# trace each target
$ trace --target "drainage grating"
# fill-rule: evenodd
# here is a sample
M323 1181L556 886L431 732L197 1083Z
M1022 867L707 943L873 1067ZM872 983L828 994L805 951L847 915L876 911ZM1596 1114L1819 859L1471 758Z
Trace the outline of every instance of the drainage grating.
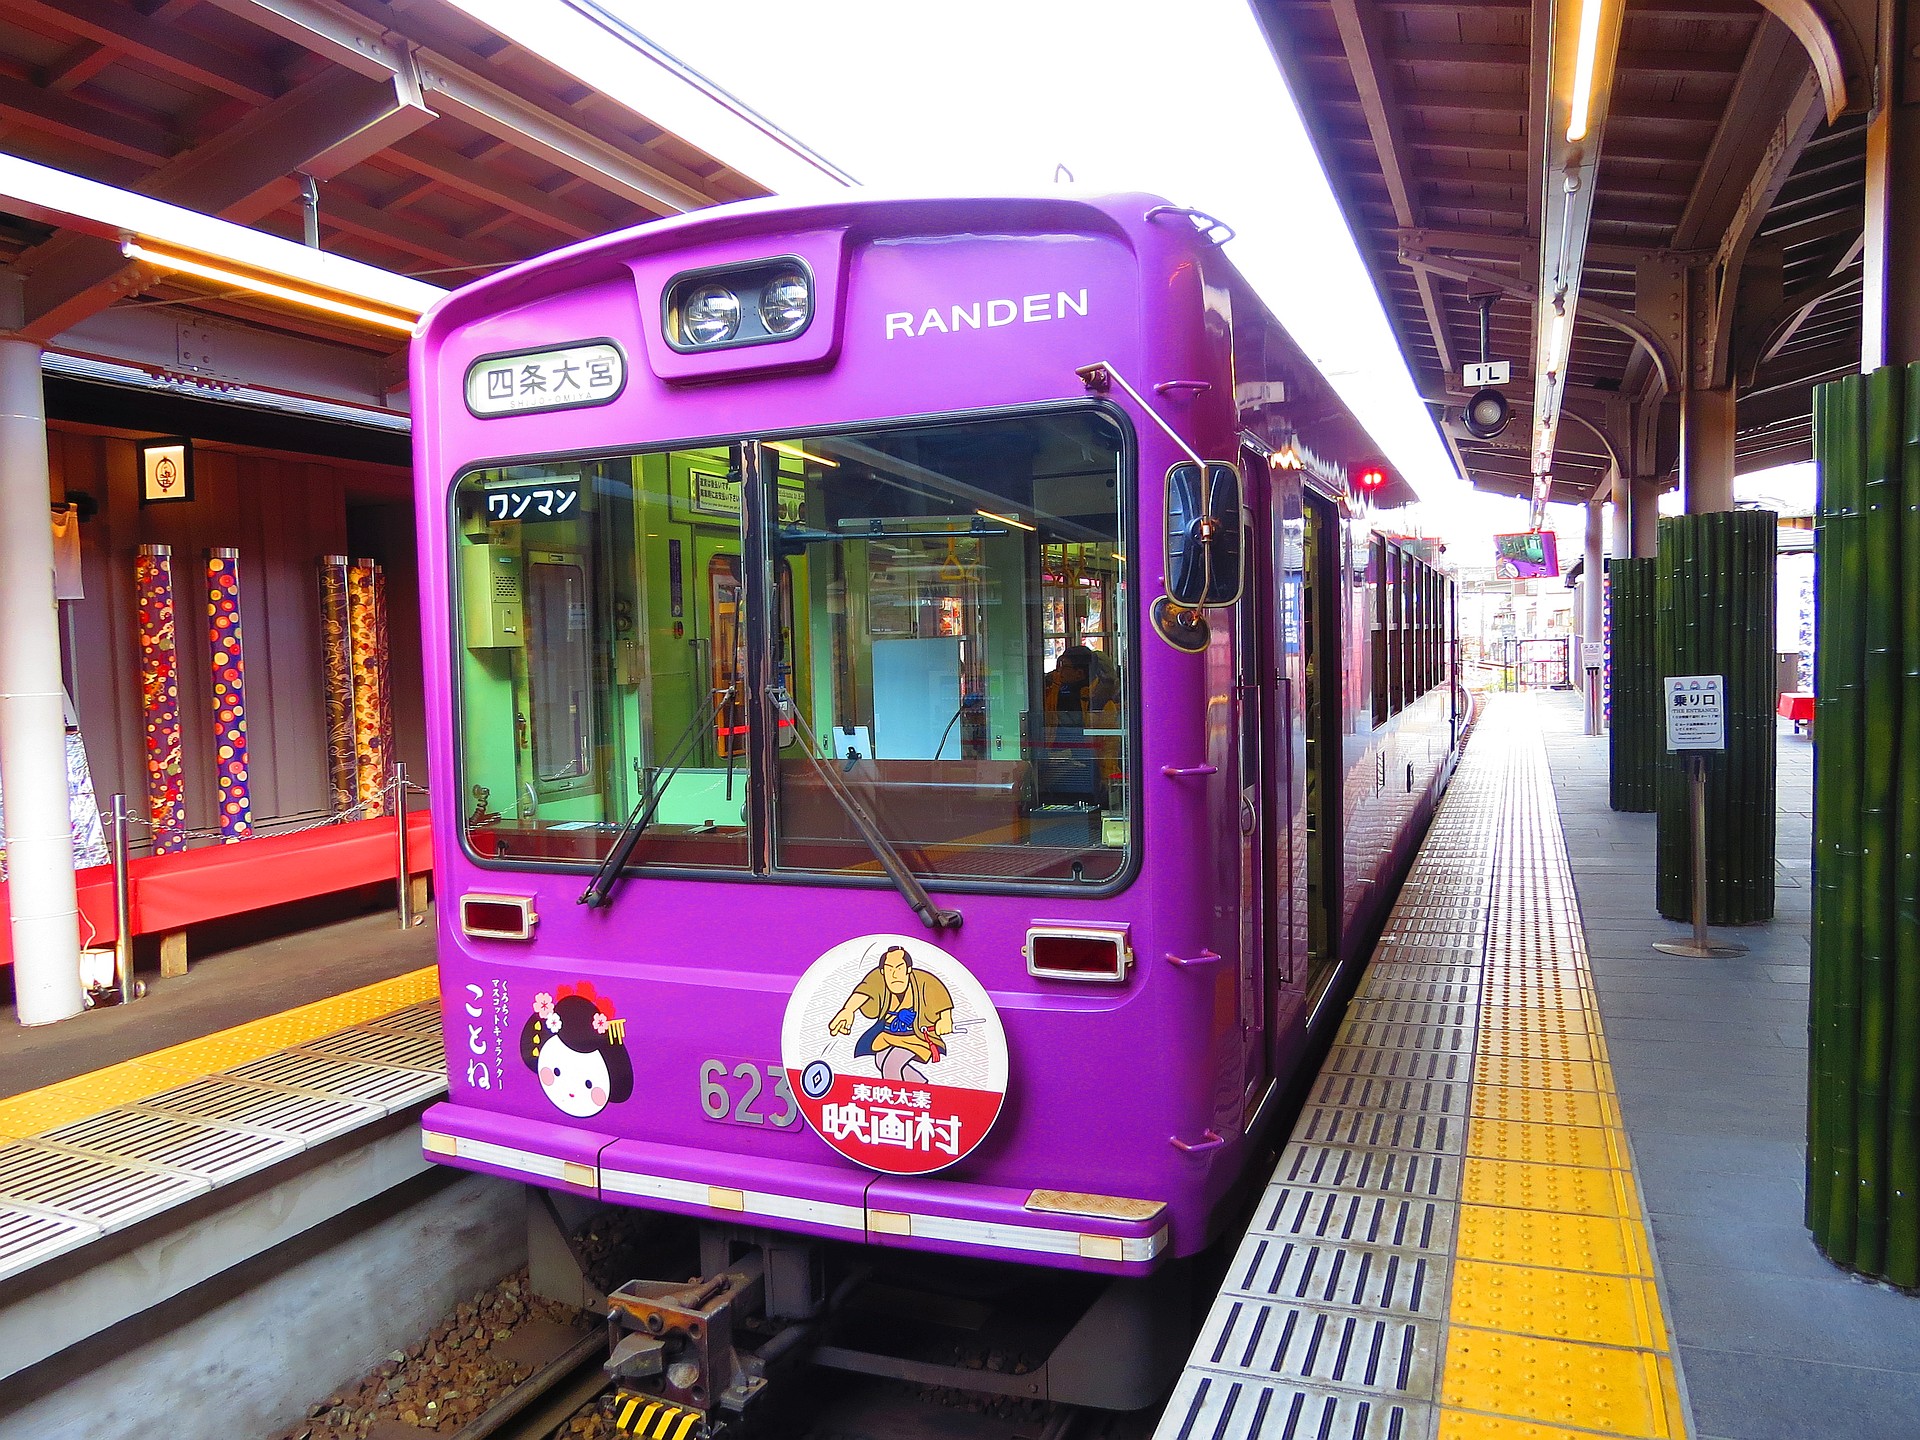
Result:
M0 1203L0 1281L83 1244L101 1233L100 1227L80 1220L13 1204Z
M1463 1081L1396 1079L1329 1072L1322 1075L1310 1093L1308 1104L1344 1109L1385 1110L1424 1114L1467 1115L1472 1087Z
M297 1052L288 1052L261 1058L225 1072L235 1078L260 1081L302 1091L363 1100L382 1106L390 1113L446 1091L445 1075L337 1059L329 1056Z
M1311 1106L1304 1110L1294 1133L1295 1140L1367 1148L1388 1148L1433 1153L1459 1153L1463 1150L1466 1125L1464 1119L1444 1114L1429 1115L1367 1110L1347 1110L1329 1106Z
M1336 1043L1359 1048L1396 1048L1448 1052L1471 1052L1473 1041L1471 1030L1463 1024L1429 1026L1409 1024L1397 1024L1354 1017L1347 1020L1336 1037Z
M389 1014L366 1021L360 1028L439 1037L441 1029L441 1012L438 1000L421 1001Z
M1369 969L1357 991L1356 1004L1364 1002L1422 1001L1440 1003L1476 1002L1479 995L1479 986L1469 982L1451 982L1429 978L1425 974L1412 975L1391 967Z
M222 1126L214 1126L175 1116L118 1108L34 1137L37 1143L61 1146L116 1160L128 1160L196 1175L219 1184L232 1180L303 1149L298 1140Z
M217 1074L147 1098L131 1108L182 1116L208 1123L227 1123L279 1135L292 1136L310 1144L342 1134L385 1112L380 1106L343 1098L309 1095Z
M1229 1268L1225 1289L1249 1297L1440 1320L1445 1314L1449 1300L1448 1263L1444 1257L1416 1252L1351 1248L1331 1243L1250 1233Z
M1250 1232L1374 1247L1450 1253L1457 1216L1453 1203L1414 1197L1361 1194L1297 1184L1275 1184L1262 1194Z
M1349 1044L1337 1044L1323 1065L1323 1073L1364 1075L1387 1078L1432 1079L1465 1082L1471 1077L1471 1056L1463 1051L1396 1049L1371 1049Z
M304 1053L317 1054L417 1070L438 1072L444 1069L444 1049L440 1036L405 1033L388 1033L356 1028L307 1042L297 1048Z
M1339 1393L1193 1369L1184 1376L1167 1404L1158 1434L1166 1440L1430 1440L1434 1418L1431 1406L1421 1403Z
M1461 1027L1473 1023L1477 1013L1477 1000L1438 1001L1434 1000L1390 999L1374 996L1357 996L1348 1006L1347 1019L1351 1022L1380 1022L1394 1024Z
M1379 1316L1316 1309L1227 1295L1205 1325L1192 1355L1202 1365L1373 1391L1399 1397L1426 1399L1434 1394L1434 1363L1443 1328L1437 1323L1405 1316Z
M1293 1142L1283 1152L1270 1184L1303 1184L1319 1187L1450 1201L1460 1192L1462 1158L1448 1155L1426 1155L1387 1150L1363 1150Z
M171 1207L211 1188L205 1179L38 1145L28 1140L0 1147L0 1200L16 1200L91 1221L106 1230L116 1229Z

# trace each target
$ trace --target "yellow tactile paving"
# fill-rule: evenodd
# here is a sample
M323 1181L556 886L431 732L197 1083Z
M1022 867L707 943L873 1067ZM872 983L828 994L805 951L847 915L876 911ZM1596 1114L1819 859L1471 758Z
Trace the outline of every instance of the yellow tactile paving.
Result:
M1610 1169L1492 1160L1470 1156L1463 1165L1462 1194L1463 1203L1592 1215L1629 1215L1635 1212L1625 1209L1616 1173Z
M1685 1420L1638 1189L1614 1088L1604 1031L1537 735L1509 727L1508 796L1494 872L1465 1155L1462 1166L1437 1434L1445 1440L1562 1440L1595 1435L1682 1440Z
M426 968L174 1046L73 1079L0 1100L0 1140L29 1137L178 1086L186 1080L210 1074L336 1032L434 997L437 993L437 968Z
M1436 1440L1591 1440L1606 1433L1584 1429L1578 1430L1556 1425L1545 1425L1505 1416L1486 1415L1442 1408Z
M1455 1323L1449 1333L1440 1396L1443 1406L1610 1434L1664 1440L1685 1435L1663 1367L1665 1358L1648 1351L1476 1329Z
M1479 1057L1476 1066L1476 1083L1567 1091L1597 1092L1604 1088L1610 1090L1610 1083L1603 1087L1594 1063L1562 1061L1523 1056L1491 1054Z
M1662 1349L1667 1343L1666 1331L1651 1283L1642 1279L1536 1266L1462 1260L1456 1262L1451 1315L1454 1323L1513 1333L1597 1344Z
M1619 1166L1621 1158L1610 1130L1602 1124L1587 1125L1525 1122L1487 1118L1469 1126L1467 1154L1482 1158L1604 1168Z
M1462 1259L1524 1264L1599 1274L1651 1278L1652 1271L1639 1225L1616 1217L1463 1205L1457 1214L1456 1253Z

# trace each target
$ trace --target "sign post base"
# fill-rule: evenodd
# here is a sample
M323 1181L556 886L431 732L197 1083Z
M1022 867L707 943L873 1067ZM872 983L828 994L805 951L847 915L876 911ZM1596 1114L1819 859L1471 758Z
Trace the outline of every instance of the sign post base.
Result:
M1748 953L1749 947L1735 942L1714 940L1708 937L1706 919L1706 828L1705 805L1706 768L1704 754L1694 750L1685 756L1688 773L1692 850L1692 902L1693 938L1684 942L1655 942L1651 948L1663 953L1694 958L1724 957Z

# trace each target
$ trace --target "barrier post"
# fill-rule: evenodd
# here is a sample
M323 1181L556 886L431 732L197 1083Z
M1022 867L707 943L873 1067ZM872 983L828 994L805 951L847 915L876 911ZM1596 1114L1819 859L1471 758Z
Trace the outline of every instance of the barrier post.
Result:
M136 995L133 973L133 939L131 931L128 861L128 816L125 793L117 791L112 797L111 859L116 930L114 949L122 1004L130 1003Z
M410 886L410 864L408 826L406 769L403 762L395 762L392 772L398 860L397 894L397 908L399 929L410 930L414 924Z

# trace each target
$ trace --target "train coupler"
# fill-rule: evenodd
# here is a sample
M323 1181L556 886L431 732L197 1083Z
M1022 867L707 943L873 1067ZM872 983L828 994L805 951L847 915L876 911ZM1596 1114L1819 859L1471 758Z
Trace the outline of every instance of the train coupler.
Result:
M671 1403L650 1395L622 1389L615 1392L611 1409L613 1425L617 1433L641 1440L708 1440L709 1428L706 1418L701 1412Z

